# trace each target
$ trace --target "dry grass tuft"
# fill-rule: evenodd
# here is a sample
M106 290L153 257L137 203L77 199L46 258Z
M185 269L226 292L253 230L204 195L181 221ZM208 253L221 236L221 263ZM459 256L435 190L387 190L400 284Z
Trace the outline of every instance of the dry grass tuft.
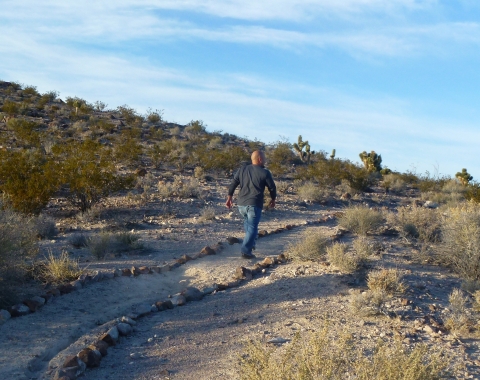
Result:
M400 273L397 269L382 269L380 270L371 271L368 275L367 280L367 285L370 290L375 291L383 291L390 295L395 295L404 293L406 289L406 285L402 281L402 277Z
M459 289L454 289L449 296L450 310L447 317L445 321L445 327L450 331L454 333L466 333L472 325L472 318L468 315L467 306L468 298L464 296L462 291Z
M84 272L80 269L78 261L69 257L68 251L62 251L61 255L57 257L50 252L43 262L36 268L37 275L40 280L47 283L59 284L76 279Z
M104 259L107 254L117 255L123 252L127 252L137 250L142 250L145 246L139 242L139 235L132 232L126 232L112 233L102 232L95 235L88 239L88 247L93 256L100 260Z
M319 185L312 182L306 182L297 188L297 193L299 198L303 201L319 202L325 199L325 191Z
M459 274L462 279L473 281L480 281L480 206L475 204L467 204L466 206L453 208L449 209L444 219L442 227L442 237L443 243L439 252L439 257L441 261L451 266Z
M325 327L318 332L307 336L298 335L291 343L279 349L271 348L266 348L258 342L251 342L246 345L244 352L240 359L240 379L245 380L276 380L280 379L303 380L329 379L334 380L350 379L365 380L431 380L443 378L450 362L443 352L429 352L428 347L424 345L419 345L412 349L404 348L400 342L389 346L379 341L373 351L369 353L362 350L351 333L346 331L337 336L329 328Z
M367 207L359 206L353 206L345 209L343 213L340 217L338 221L339 225L344 228L358 235L362 235L364 236L369 232L373 231L379 227L380 227L383 222L383 218L382 214L378 211L371 209Z
M351 310L354 314L362 317L366 317L379 315L384 314L383 307L388 297L387 293L383 290L370 290L362 292L359 290L353 290L351 294L350 303Z
M200 215L198 219L199 222L204 222L211 221L215 219L216 213L215 209L212 207L205 207L205 208L201 210Z
M295 260L317 260L322 259L325 255L327 246L330 244L330 239L323 231L319 230L316 231L308 230L303 233L301 238L298 242L290 244L285 252L289 257Z
M413 206L414 207L399 207L397 214L391 213L387 213L387 220L399 230L401 236L407 238L413 238L425 243L438 241L441 222L439 210Z
M345 273L352 273L358 270L365 262L365 258L348 251L348 245L341 243L334 243L333 245L327 248L327 258L330 263L341 271Z

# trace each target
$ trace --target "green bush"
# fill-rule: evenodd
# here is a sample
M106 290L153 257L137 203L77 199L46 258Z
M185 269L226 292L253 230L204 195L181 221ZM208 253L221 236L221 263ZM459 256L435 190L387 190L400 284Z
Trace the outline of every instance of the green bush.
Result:
M111 159L111 154L109 150L103 147L98 143L91 140L87 140L82 143L75 142L63 147L56 147L55 151L57 159L62 162L59 172L62 183L67 185L70 194L68 198L73 205L79 208L82 213L89 209L102 198L117 191L133 187L135 180L133 175L123 176L119 175Z
M59 179L56 165L52 162L47 160L44 155L37 152L23 151L4 151L0 152L0 189L6 197L9 204L16 210L25 213L32 213L37 214L46 206L54 192L58 189Z
M11 101L7 99L4 103L2 107L2 111L6 113L10 116L13 116L18 114L19 112L19 106L17 102Z
M11 130L15 133L16 138L26 146L31 147L39 147L40 145L41 133L37 130L41 127L38 123L18 118L12 118L7 123L7 128Z
M34 258L38 252L38 242L34 218L28 217L8 209L0 208L0 307L7 307L16 302L15 290L15 286L25 273L26 267L26 260Z
M269 169L274 176L280 176L289 173L292 169L293 164L297 163L301 163L301 160L296 157L292 150L292 145L285 141L276 141L273 145L268 147L266 151L266 155Z

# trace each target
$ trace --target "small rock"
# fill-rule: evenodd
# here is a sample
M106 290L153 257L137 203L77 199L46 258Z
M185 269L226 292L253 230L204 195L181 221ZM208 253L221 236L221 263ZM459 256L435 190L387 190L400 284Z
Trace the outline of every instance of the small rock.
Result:
M112 346L116 344L119 338L119 334L118 330L115 325L115 327L113 327L106 333L101 337L101 340Z
M96 350L93 350L89 348L85 348L77 354L78 358L85 363L88 368L99 367L102 356L100 352Z
M181 264L182 265L189 261L193 260L192 259L191 257L185 254L183 255L178 259L177 258L177 263Z
M121 336L126 336L131 334L133 330L133 329L131 325L127 323L120 323L116 326Z
M214 249L213 250L210 246L206 246L199 252L203 255L215 255L216 253Z
M253 272L249 269L244 267L237 267L236 270L234 277L237 279L244 279L248 281L252 279L253 278L252 273Z
M76 290L82 289L83 288L82 281L80 280L76 280L69 283L73 286L73 288Z
M241 241L241 240L235 237L227 237L227 239L226 239L228 243L228 244L232 245L238 243L242 242Z
M102 280L103 278L103 273L101 272L96 272L92 277L92 282L98 282Z
M102 275L104 279L113 279L115 276L115 271L111 270L113 271L108 271L102 272Z
M291 340L290 339L286 339L281 337L275 337L277 338L273 338L267 341L267 343L274 344L282 344L287 342Z
M89 347L90 349L98 351L102 356L106 356L109 345L109 344L102 340L97 340L96 342L92 343Z
M172 297L171 301L174 306L182 306L186 304L187 302L186 298L181 294L177 294Z
M423 207L427 208L434 209L438 208L438 204L432 201L426 201L423 205Z
M45 301L42 297L43 303L40 302L32 299L28 299L23 301L23 304L29 307L30 311L33 312L37 311L40 307L44 305Z
M130 276L132 275L132 271L130 269L126 268L122 270L122 276Z
M185 298L187 302L194 301L198 301L202 299L204 294L204 293L197 288L193 287L188 287L181 292L181 293Z
M8 311L12 317L16 317L23 316L29 314L30 314L31 310L30 309L27 305L22 304L19 304L12 306Z
M147 315L151 313L151 305L147 303L143 303L135 306L135 313L140 317Z
M0 325L1 325L11 318L11 314L6 310L2 309L0 311Z
M113 272L115 277L119 277L123 275L123 274L122 270L117 268L118 269L113 270L115 271Z
M168 301L159 301L155 303L156 308L157 306L158 311L163 311L169 309L173 309L174 307L174 306L171 300L166 300Z
M127 323L132 326L134 326L138 323L131 318L127 316L123 316L121 319L122 324L123 323Z

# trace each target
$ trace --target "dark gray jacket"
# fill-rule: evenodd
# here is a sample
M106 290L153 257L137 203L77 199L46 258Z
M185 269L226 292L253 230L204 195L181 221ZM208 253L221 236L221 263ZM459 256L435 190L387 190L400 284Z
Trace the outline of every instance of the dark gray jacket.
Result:
M228 189L228 195L233 196L235 189L240 186L237 205L242 206L252 205L263 208L265 186L269 191L272 200L276 200L276 187L271 172L261 166L249 164L241 167L235 174L233 180Z

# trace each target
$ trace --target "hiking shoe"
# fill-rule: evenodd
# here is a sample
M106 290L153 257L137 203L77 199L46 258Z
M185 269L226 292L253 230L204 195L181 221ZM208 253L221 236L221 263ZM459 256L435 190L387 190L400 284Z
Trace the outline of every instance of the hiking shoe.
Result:
M244 253L243 252L241 256L246 259L253 259L257 257L254 254L250 253L251 254Z

